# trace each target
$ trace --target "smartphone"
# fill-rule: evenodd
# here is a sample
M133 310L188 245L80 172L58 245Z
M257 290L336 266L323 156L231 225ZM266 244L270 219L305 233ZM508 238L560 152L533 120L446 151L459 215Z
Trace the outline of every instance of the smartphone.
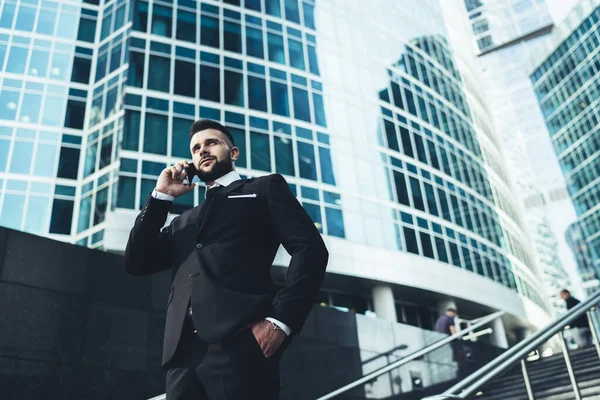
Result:
M196 178L198 172L195 166L192 162L189 162L187 168L185 168L186 174L186 176L184 180L184 185L189 186L193 183L193 180L195 176Z

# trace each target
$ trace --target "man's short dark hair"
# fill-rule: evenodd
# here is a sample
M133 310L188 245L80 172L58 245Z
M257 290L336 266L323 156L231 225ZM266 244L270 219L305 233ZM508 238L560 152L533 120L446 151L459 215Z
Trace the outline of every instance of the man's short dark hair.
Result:
M456 309L454 308L448 308L446 311L448 312L457 313Z
M569 294L570 296L570 291L566 289L564 289L559 293L564 294Z
M194 122L191 127L189 132L189 136L190 140L197 133L204 130L209 129L214 129L219 131L225 135L228 139L230 143L231 147L234 147L235 145L233 137L227 127L224 126L218 122L213 120L207 119L201 119Z

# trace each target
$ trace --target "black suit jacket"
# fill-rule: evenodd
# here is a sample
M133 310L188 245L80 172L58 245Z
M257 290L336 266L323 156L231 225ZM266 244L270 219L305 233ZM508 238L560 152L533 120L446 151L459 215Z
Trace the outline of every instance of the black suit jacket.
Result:
M313 222L292 193L282 175L270 175L260 178L237 181L217 191L212 200L184 213L173 220L170 225L162 229L172 203L150 197L136 221L129 238L125 253L126 272L136 275L145 275L171 268L172 281L168 302L163 350L163 366L172 358L176 350L188 304L191 298L194 324L201 339L209 343L218 342L235 333L250 321L270 316L288 325L295 334L299 332L312 307L324 276L329 254ZM269 271L280 243L292 257L287 273L284 287L277 292ZM204 219L200 220L201 207L208 207Z

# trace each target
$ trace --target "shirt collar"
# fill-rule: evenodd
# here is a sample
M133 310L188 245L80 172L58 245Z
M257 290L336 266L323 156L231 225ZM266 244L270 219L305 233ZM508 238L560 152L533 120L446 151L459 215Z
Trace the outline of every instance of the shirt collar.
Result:
M228 173L224 175L219 178L215 179L214 184L211 186L207 185L207 191L214 188L221 186L228 186L232 183L236 181L241 180L241 178L237 171L233 170Z

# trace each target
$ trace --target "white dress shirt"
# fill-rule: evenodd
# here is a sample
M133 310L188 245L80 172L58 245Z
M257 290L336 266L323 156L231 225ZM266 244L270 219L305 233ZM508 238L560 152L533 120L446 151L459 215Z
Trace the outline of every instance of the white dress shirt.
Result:
M227 186L236 181L241 179L240 175L234 169L228 173L224 175L219 178L215 179L213 185L206 185L205 197L208 191L217 187L222 186ZM288 337L291 333L291 329L285 324L278 320L271 317L268 317L264 319L268 321L275 324L283 330ZM174 197L170 195L159 192L155 189L154 189L151 195L152 197L160 200L173 201Z

